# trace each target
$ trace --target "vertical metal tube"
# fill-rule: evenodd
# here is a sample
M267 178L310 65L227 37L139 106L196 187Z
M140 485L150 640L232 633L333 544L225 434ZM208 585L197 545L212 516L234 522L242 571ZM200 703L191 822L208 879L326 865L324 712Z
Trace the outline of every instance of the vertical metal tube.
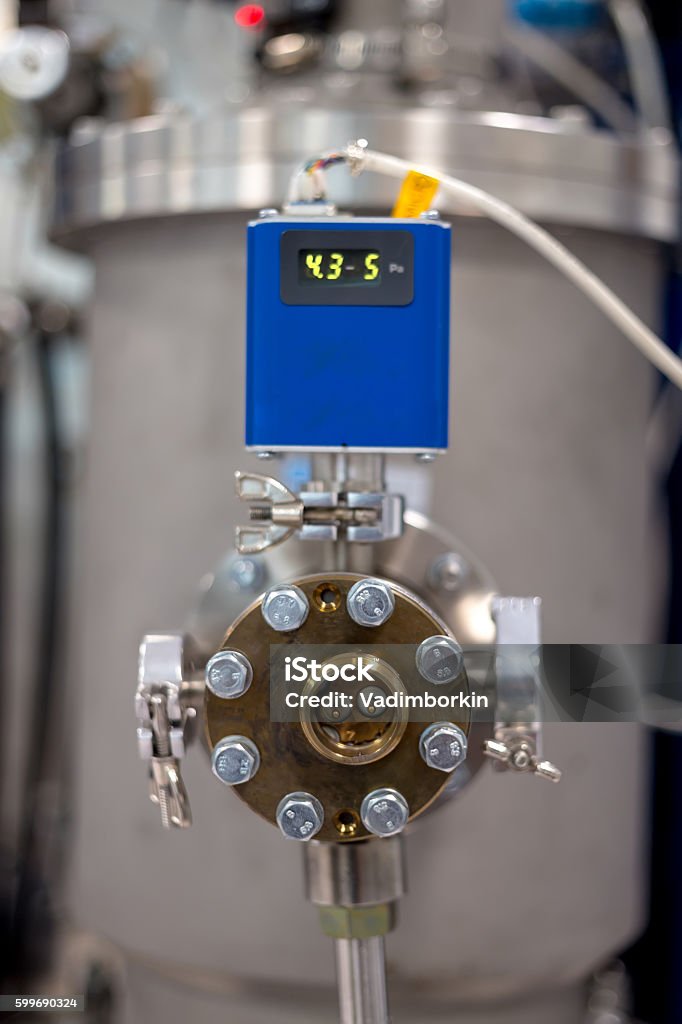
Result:
M406 881L402 835L386 839L340 844L311 842L305 845L304 860L307 899L320 908L322 929L334 939L341 1024L389 1024L385 963L384 935L394 927L396 903L405 892Z
M367 939L335 939L336 962L341 1024L390 1024L386 982L384 936L375 936Z

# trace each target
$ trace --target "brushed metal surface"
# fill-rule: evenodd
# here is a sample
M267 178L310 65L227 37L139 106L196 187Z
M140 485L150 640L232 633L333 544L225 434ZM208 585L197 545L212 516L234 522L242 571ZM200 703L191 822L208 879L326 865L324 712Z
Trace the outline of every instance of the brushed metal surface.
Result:
M679 163L673 143L664 135L654 134L626 143L608 134L545 118L503 113L457 113L448 108L382 105L362 112L316 106L315 89L289 88L284 83L264 104L226 110L212 117L156 116L125 123L92 123L75 133L58 160L59 180L55 224L59 234L109 221L144 217L277 206L285 195L292 170L307 156L365 137L373 148L440 169L493 192L534 217L558 223L617 230L672 241L677 229ZM341 206L391 207L396 193L396 183L369 173L354 179L343 169L330 173L330 193Z
M92 430L87 482L85 551L80 581L81 625L76 661L81 683L78 838L71 890L73 914L136 954L234 978L278 981L301 988L310 976L331 984L333 961L301 892L299 850L214 783L203 751L190 750L186 772L194 810L195 828L171 835L162 832L147 802L142 768L135 756L131 700L139 638L149 630L181 626L194 602L197 582L226 553L240 511L232 494L232 471L250 460L242 454L244 217L215 215L112 226L92 235L90 249L97 265L97 289L90 325L93 366ZM511 238L479 222L456 221L454 256L452 453L422 470L433 483L433 517L457 533L483 558L504 592L543 594L547 641L632 642L652 636L662 587L643 434L654 381L644 361L560 277ZM561 787L483 771L458 800L431 816L408 839L410 891L401 908L402 925L389 941L388 958L397 980L463 1000L519 997L576 982L636 933L642 922L644 737L635 726L564 726L549 727L545 749L566 771ZM653 323L659 287L658 249L646 242L574 231L564 240ZM237 939L225 925L232 914L245 923ZM454 904L466 927L452 930L449 910Z

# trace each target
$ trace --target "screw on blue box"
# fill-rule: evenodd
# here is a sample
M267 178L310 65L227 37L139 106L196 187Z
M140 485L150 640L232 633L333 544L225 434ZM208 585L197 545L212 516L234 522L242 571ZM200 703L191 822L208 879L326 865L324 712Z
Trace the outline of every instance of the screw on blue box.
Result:
M255 450L441 451L447 448L451 237L450 226L442 221L339 217L325 219L281 216L250 223L248 230L246 445Z

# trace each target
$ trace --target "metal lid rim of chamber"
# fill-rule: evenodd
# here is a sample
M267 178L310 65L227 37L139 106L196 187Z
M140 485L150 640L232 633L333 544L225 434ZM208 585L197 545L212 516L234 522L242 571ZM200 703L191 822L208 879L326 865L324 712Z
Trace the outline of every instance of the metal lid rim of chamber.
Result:
M321 149L357 134L371 138L374 144L421 163L430 162L501 195L535 218L567 224L628 232L666 241L675 236L678 201L679 160L673 143L655 132L625 142L603 131L578 131L547 118L501 113L462 114L418 107L399 112L379 111L358 112L319 108L281 110L252 107L214 119L198 119L185 115L155 116L124 123L103 123L75 133L70 143L62 147L57 158L58 186L53 225L58 234L113 221L184 213L248 210L271 205L284 191L292 166L300 156L296 143L302 132L311 139L307 146ZM364 208L391 203L395 185L369 174L352 183L340 176L334 186L337 201Z

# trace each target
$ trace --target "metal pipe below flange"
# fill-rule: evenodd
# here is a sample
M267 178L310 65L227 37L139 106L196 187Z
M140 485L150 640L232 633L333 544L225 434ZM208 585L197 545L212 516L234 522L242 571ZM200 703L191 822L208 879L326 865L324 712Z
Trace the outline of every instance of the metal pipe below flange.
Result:
M312 842L305 845L304 852L305 886L306 896L314 905L323 906L356 907L394 902L406 892L406 878L403 845L400 835L389 838L348 843L332 843Z
M390 838L349 843L308 843L304 850L306 896L319 907L322 930L334 938L341 1024L389 1024L385 966L384 935L394 927L397 901L406 891L404 855L402 840L400 835Z
M339 939L335 940L336 964L340 1012L340 1024L390 1024L386 982L384 940L381 935L365 939Z

